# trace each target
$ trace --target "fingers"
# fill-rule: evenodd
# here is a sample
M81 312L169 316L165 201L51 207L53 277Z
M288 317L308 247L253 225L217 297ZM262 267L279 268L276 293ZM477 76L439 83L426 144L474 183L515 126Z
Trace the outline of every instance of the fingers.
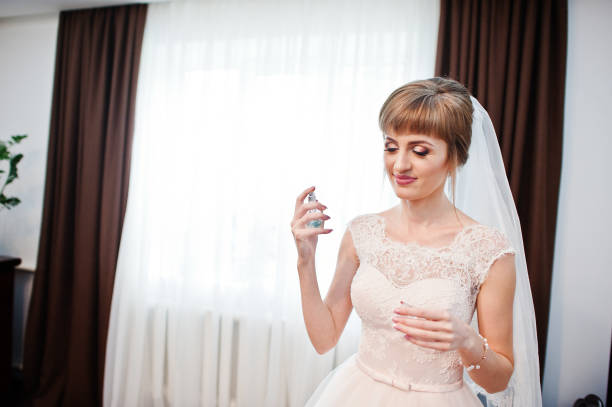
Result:
M447 342L439 342L423 340L411 337L409 335L405 335L406 339L415 344L423 347L441 351L447 351L451 350L451 345Z
M291 225L292 229L294 232L298 229L304 228L308 227L306 225L311 221L316 220L320 220L324 222L332 218L330 216L320 212L313 212L311 213L307 213L300 218L295 218L297 219L292 220Z
M294 217L291 223L292 227L296 223L309 211L313 209L317 209L322 212L328 208L318 201L304 203L303 201L310 192L314 191L315 187L313 186L305 190L297 197L295 206Z
M309 193L315 190L315 186L311 186L298 195L297 199L296 200L295 210L297 211L300 205L303 204L304 200Z
M408 326L401 323L394 319L394 322L396 322L393 327L397 330L402 332L406 334L415 339L421 340L432 341L452 342L453 336L452 334L446 332L438 331L425 330Z
M317 228L306 228L297 230L294 234L295 238L299 240L300 239L315 235L322 234L327 234L331 233L334 229L328 229L319 227Z
M450 312L444 309L424 309L405 305L394 310L395 315L392 319L394 323L393 328L403 333L406 339L417 345L428 348L443 351L451 350L456 339L456 334L454 330Z
M310 210L313 209L318 209L322 211L326 210L328 206L326 206L321 203L317 201L313 202L305 203L299 206L296 210L295 214L295 218L298 219L300 218Z
M399 315L402 315L412 317L423 318L436 321L445 321L450 320L450 314L447 310L441 309L425 309L407 306L403 306L395 309L394 312Z
M452 323L448 321L434 321L426 319L414 319L409 317L397 316L392 318L393 322L400 323L415 328L423 329L433 331L452 332Z
M291 223L292 231L296 239L300 239L306 237L314 235L331 233L334 230L330 228L323 228L325 221L331 219L331 217L323 212L328 207L317 201L304 203L304 201L309 193L315 190L314 185L301 192L296 199L295 213ZM321 227L311 228L306 227L307 223L313 220L323 220ZM308 212L313 209L319 209L319 211Z
M320 212L310 212L312 213L307 213L298 220L297 226L302 227L306 225L309 222L313 220L320 220L325 221L330 219L332 218L328 215Z

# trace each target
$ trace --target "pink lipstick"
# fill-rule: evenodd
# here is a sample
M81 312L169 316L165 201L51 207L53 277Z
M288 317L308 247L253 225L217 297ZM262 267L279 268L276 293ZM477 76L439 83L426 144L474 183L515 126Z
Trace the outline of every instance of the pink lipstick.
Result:
M408 176L396 175L394 175L396 183L399 185L407 185L415 181L416 181L417 178Z

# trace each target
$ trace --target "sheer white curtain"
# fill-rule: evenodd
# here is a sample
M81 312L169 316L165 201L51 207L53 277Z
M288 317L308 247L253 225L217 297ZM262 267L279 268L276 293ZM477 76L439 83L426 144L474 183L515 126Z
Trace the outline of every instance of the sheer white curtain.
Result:
M317 269L322 296L326 292L334 272L338 246L347 222L358 214L381 210L395 203L394 195L382 177L382 140L377 125L378 110L389 93L404 82L433 75L439 10L438 1L367 1L226 0L220 1L177 1L149 6L141 62L129 198L117 269L107 349L104 400L105 406L301 406L325 374L357 349L359 320L353 315L336 350L318 356L308 340L301 314L295 250L289 226L298 192L315 184L319 200L327 205L334 233L319 238Z

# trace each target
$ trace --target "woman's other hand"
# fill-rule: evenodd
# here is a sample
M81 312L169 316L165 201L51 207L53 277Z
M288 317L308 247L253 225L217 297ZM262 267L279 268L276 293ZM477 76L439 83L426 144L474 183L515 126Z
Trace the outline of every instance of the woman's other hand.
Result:
M391 319L394 323L394 328L405 334L406 339L415 344L424 347L442 351L469 349L477 345L479 337L473 328L447 310L438 310L417 308L404 305L394 310L395 316Z
M333 229L324 229L324 221L331 218L323 212L327 207L318 201L303 203L309 193L315 190L314 186L305 190L298 196L296 200L294 217L291 222L291 226L298 253L299 258L304 259L308 259L314 257L317 242L319 234L329 234ZM307 226L309 221L320 219L322 223L320 227L312 228ZM319 209L321 212L307 212L312 209Z

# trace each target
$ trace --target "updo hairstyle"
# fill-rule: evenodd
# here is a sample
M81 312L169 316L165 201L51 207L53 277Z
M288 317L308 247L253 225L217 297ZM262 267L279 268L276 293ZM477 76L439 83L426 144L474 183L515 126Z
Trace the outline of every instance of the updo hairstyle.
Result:
M450 164L450 175L452 179L453 199L454 203L454 196L456 169L467 161L471 138L471 131L473 108L469 92L463 85L456 81L448 78L435 77L430 79L414 81L406 84L392 92L382 106L379 116L379 126L384 135L392 133L396 134L407 133L422 134L439 138L446 142L448 154L447 160Z

